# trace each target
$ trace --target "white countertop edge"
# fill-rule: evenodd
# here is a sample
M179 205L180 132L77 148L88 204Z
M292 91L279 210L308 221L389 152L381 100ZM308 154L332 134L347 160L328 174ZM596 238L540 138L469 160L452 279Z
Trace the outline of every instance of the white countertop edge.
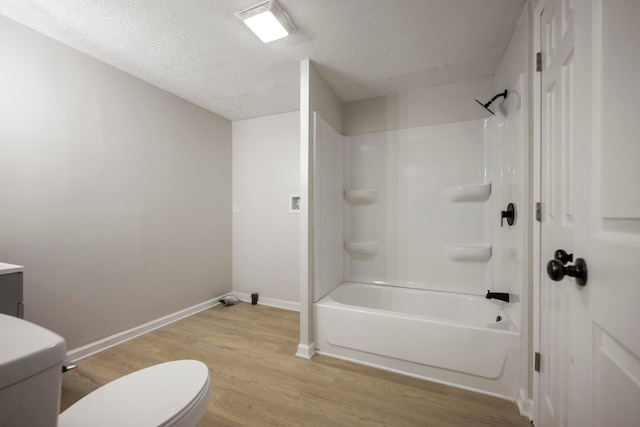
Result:
M4 263L0 262L0 275L10 274L12 273L23 272L24 268L23 266L16 265Z

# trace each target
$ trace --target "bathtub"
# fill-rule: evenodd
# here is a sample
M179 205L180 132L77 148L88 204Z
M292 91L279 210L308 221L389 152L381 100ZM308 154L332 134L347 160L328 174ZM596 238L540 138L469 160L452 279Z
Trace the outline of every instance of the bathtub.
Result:
M504 398L514 401L519 393L521 335L499 303L478 296L349 282L344 282L314 304L314 341L316 352L323 354Z

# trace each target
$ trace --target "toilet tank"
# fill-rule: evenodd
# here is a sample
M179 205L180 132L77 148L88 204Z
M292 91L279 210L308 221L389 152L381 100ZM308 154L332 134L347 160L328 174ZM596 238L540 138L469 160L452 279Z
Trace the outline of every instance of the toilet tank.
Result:
M66 355L66 344L62 337L44 328L19 318L0 314L0 426L25 427L56 426L59 411L62 363Z

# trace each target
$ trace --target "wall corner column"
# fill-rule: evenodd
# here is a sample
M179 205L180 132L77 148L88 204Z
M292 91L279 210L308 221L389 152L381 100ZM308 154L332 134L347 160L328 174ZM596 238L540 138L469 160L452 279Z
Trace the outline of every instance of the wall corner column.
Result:
M315 350L313 321L314 251L314 137L315 133L314 124L314 113L318 113L334 129L342 133L343 104L337 96L332 88L317 70L308 58L300 62L300 154L301 158L300 169L301 177L300 198L300 341L296 355L303 358L311 358Z

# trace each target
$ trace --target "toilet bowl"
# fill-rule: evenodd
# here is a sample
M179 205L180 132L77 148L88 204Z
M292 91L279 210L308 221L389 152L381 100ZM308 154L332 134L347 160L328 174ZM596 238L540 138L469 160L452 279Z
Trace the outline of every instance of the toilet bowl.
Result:
M66 351L64 339L50 331L22 319L0 314L0 407L0 426L29 427L120 426L161 426L194 427L206 412L212 396L212 390L208 368L204 363L193 360L182 360L163 363L140 370L120 378L92 392L58 415L62 367Z

